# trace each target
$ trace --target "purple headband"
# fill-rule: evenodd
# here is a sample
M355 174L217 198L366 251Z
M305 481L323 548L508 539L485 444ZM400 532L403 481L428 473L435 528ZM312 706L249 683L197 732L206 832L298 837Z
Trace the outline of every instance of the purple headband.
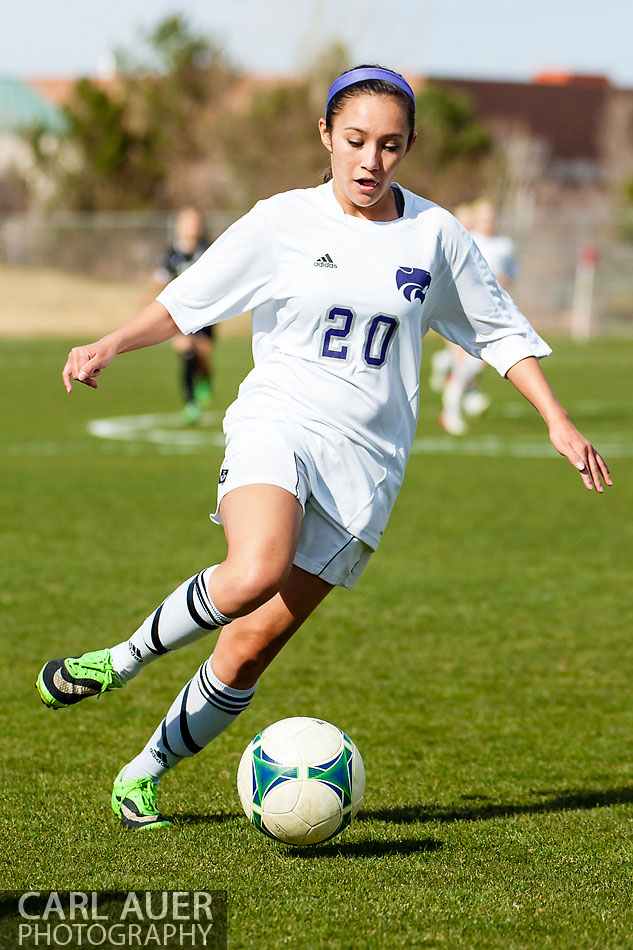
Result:
M415 106L415 97L411 88L404 78L390 70L378 67L359 67L343 74L336 79L330 87L327 100L326 112L333 97L343 89L351 85L367 80L381 80L386 81L398 87L408 95Z

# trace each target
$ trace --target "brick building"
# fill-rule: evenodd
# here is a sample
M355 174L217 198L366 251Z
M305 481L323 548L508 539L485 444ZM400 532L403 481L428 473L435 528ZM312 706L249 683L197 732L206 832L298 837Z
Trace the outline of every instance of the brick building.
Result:
M560 197L571 198L570 191L581 189L586 199L590 190L601 194L619 184L626 175L633 175L633 89L614 88L606 77L549 72L536 76L534 81L525 83L439 78L428 80L467 97L479 117L492 129L510 160L519 165L521 152L526 167L515 170L535 185L542 180L551 201L553 184L562 188Z

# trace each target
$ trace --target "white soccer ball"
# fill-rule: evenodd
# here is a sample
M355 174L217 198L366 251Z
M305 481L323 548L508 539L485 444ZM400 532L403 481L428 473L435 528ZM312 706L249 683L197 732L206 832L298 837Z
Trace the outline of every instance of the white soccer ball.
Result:
M237 787L241 803L248 818L263 834L288 844L309 846L332 838L347 826L360 808L365 790L365 772L360 753L350 738L333 724L311 717L294 717L279 721L267 727L249 743L240 761L237 777Z

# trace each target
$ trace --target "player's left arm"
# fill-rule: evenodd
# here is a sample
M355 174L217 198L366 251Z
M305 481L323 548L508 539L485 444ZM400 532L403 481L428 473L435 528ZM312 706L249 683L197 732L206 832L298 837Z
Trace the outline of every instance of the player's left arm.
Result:
M506 376L515 387L538 411L549 428L550 439L555 449L568 460L579 472L586 488L591 491L594 486L598 493L603 493L605 486L611 486L612 482L608 467L603 459L593 446L572 423L566 411L556 398L536 358L528 356L515 364L507 371Z

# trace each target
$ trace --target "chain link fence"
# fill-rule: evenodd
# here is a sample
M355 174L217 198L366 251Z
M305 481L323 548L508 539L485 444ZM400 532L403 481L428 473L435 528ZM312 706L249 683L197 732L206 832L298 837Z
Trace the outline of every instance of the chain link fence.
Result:
M633 213L615 215L605 208L532 208L517 221L502 215L501 230L514 238L520 272L511 293L535 327L566 333L576 333L581 320L581 335L602 332L625 334L633 333ZM21 268L47 268L114 280L147 280L157 266L172 235L174 215L170 213L118 212L83 213L52 212L0 216L0 265ZM207 234L212 241L240 215L236 213L211 213L205 216Z
M524 220L513 227L510 221L504 229L515 240L519 271L512 293L520 307L534 324L570 333L579 337L603 333L623 334L633 333L633 213L615 213L603 207L553 208L533 208L529 220Z
M165 250L172 239L175 214L162 212L102 212L94 213L57 211L48 213L29 213L0 216L0 263L10 266L48 268L113 280L146 280L162 260ZM210 213L204 219L206 233L212 241L238 217L238 213Z

